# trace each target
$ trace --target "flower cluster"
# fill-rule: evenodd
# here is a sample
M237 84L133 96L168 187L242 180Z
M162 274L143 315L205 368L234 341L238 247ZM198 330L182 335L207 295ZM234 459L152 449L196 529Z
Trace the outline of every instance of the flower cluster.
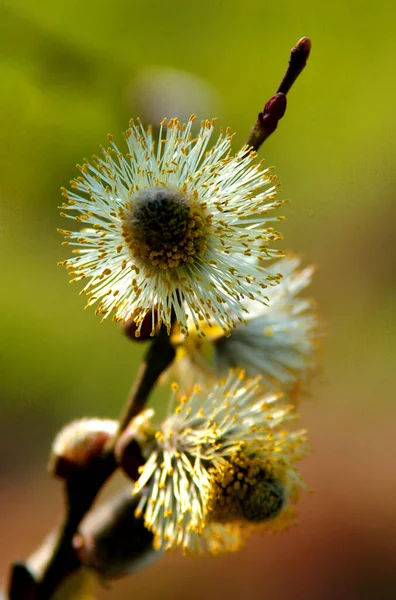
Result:
M80 167L81 175L71 182L71 192L63 188L62 216L83 225L80 231L62 229L66 246L72 247L73 256L62 261L74 281L85 280L82 292L88 296L87 306L96 305L96 313L105 318L112 314L114 321L131 324L135 337L144 336L148 318L152 337L164 324L176 351L176 360L169 373L180 381L173 385L173 409L156 429L151 423L152 411L141 411L124 431L116 447L116 457L122 469L135 481L136 515L153 535L156 550L180 547L187 551L229 552L237 550L252 530L280 529L291 523L303 483L296 464L308 451L306 431L294 429L291 423L297 418L293 405L279 400L283 394L287 401L295 401L295 390L306 384L314 371L319 327L312 304L299 295L309 285L314 268L301 269L299 259L287 256L272 245L282 237L272 226L283 218L273 213L281 205L272 173L248 146L233 154L231 150L232 134L223 131L211 145L215 122L206 120L194 134L194 116L184 125L176 119L162 122L157 136L133 120L125 136L128 152L122 153L110 136L110 147ZM128 468L129 451L138 445L141 464L134 459Z
M206 548L213 552L237 550L253 525L267 529L289 521L291 506L298 497L302 482L294 463L307 453L306 431L285 431L285 424L296 417L291 407L278 407L279 395L269 393L263 396L258 379L246 379L244 372L231 372L227 379L219 382L211 391L196 386L190 396L181 396L176 403L177 386L174 386L173 397L176 407L156 432L154 438L146 444L147 460L133 491L141 496L137 511L139 515L144 512L145 525L154 533L157 548L164 549L180 546L188 551Z

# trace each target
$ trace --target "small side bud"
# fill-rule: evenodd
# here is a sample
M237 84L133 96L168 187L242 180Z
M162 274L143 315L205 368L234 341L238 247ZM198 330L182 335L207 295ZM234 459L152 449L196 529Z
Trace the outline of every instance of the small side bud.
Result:
M104 580L115 579L128 575L155 559L160 553L153 549L153 534L145 528L143 519L135 517L135 511L140 499L138 495L132 496L129 487L89 514L82 524L80 531L73 539L73 544L76 554L83 565L95 571L98 576Z
M279 121L285 114L287 102L286 99L286 95L282 93L276 93L268 100L264 107L263 111L259 113L255 123L250 133L247 143L248 146L255 151L257 151L263 142L276 130Z
M138 416L133 419L117 441L115 448L115 456L118 463L126 475L133 481L137 481L139 474L139 468L146 462L141 452L141 447L153 434L150 420L154 413L153 409L145 409Z
M77 420L64 427L57 435L53 443L48 467L51 474L64 480L68 480L72 474L79 470L84 469L91 461L102 453L104 447L108 440L114 436L118 428L118 422L110 419L84 418L86 419Z
M141 324L136 323L133 317L126 322L122 327L124 333L127 337L133 341L145 341L149 340L158 332L159 328L158 320L156 311L149 310L144 317Z

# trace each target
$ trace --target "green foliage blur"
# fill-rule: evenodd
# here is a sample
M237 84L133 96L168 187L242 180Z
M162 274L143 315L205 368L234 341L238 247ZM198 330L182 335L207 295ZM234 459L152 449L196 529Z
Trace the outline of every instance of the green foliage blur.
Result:
M286 66L290 49L303 34L312 38L312 54L307 67L288 96L288 112L260 152L269 166L275 164L282 196L292 201L284 206L283 245L319 267L312 290L327 332L322 369L313 394L316 400L305 402L300 411L310 428L317 452L309 475L309 486L320 489L326 478L320 465L344 471L346 491L357 466L378 451L378 461L395 454L396 444L389 431L396 415L394 396L396 353L396 268L395 221L396 82L392 74L396 60L395 28L396 5L386 0L305 2L240 0L167 1L106 0L4 0L0 5L0 256L1 278L0 311L0 467L8 482L17 476L22 487L30 468L44 473L49 443L63 422L79 416L117 416L135 376L144 345L130 343L111 320L103 325L92 309L84 312L78 285L69 286L66 271L55 264L69 255L56 229L65 225L59 215L60 191L77 173L75 164L98 152L110 131L119 141L130 117L185 116L160 111L166 95L166 109L186 110L184 98L191 99L191 109L200 119L218 116L218 123L236 130L235 149L242 145L260 109L275 91ZM385 468L379 470L376 481L359 479L362 494L378 485L385 494L392 484ZM150 88L150 80L158 77L166 88ZM156 392L155 402L161 407L167 391ZM17 547L21 555L29 551L22 542ZM337 452L339 436L344 453ZM198 93L188 95L195 84ZM355 597L386 598L380 595Z

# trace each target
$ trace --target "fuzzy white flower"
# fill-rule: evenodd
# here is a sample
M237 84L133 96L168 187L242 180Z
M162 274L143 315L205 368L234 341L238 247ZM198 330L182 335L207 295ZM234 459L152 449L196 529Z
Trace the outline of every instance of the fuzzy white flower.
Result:
M314 270L312 266L300 270L300 259L288 257L275 262L270 268L275 273L280 273L282 278L280 283L267 289L268 305L264 305L256 300L244 300L243 304L248 311L246 326L238 325L232 333L231 337L225 337L222 331L212 323L212 328L202 325L207 338L198 338L191 317L189 323L191 334L187 341L176 331L172 339L178 347L178 359L172 369L172 375L183 380L183 385L188 385L187 379L198 381L209 378L215 379L226 375L230 368L239 366L245 370L248 376L260 375L265 386L290 391L299 383L304 384L315 370L319 332L318 320L311 301L297 295L310 284Z
M231 372L227 380L220 381L211 391L204 391L197 386L189 397L181 397L175 410L163 423L152 441L146 447L147 460L134 487L134 493L142 495L137 510L137 516L144 515L145 524L155 535L155 544L158 549L167 549L179 546L190 552L207 548L212 552L237 550L241 542L241 530L256 526L266 526L273 520L283 520L289 513L289 507L296 501L302 482L294 464L307 452L305 431L285 431L285 422L296 417L291 408L277 405L278 395L270 394L263 397L257 379L244 381L244 374ZM173 401L178 387L174 386Z
M175 119L162 123L157 142L153 140L152 129L145 130L139 121L132 123L126 134L127 154L121 153L110 136L111 148L103 149L103 158L94 157L92 165L87 160L80 168L81 176L71 182L72 191L62 190L68 202L62 205L62 215L86 227L80 231L60 230L75 255L61 262L70 272L73 281L88 280L82 292L89 296L87 306L97 304L96 312L105 318L112 312L116 321L135 320L138 336L144 316L152 309L152 334L157 320L170 328L172 311L183 335L188 335L187 312L191 315L197 331L201 330L201 324L215 322L226 334L239 322L245 322L246 309L241 300L248 298L265 302L264 287L279 280L277 274L265 268L263 260L283 254L268 245L282 237L269 225L283 218L268 215L282 203L275 198L277 188L269 169L263 169L262 162L254 163L256 155L245 147L235 155L231 154L232 134L221 132L213 146L209 146L214 129L214 122L204 121L196 138L192 133L193 116L186 125ZM247 257L260 257L263 261L254 263Z

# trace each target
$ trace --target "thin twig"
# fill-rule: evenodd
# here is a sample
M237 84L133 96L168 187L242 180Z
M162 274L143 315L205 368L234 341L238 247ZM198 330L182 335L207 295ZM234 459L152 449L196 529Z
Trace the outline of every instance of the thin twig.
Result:
M257 152L265 140L276 130L279 120L284 116L286 109L286 95L295 81L306 65L310 53L311 45L311 41L306 37L302 37L291 51L288 67L276 92L268 101L265 105L262 112L260 112L252 128L246 143L249 148Z
M174 359L175 351L169 340L169 335L165 326L162 326L154 341L149 348L144 362L141 364L137 378L132 388L126 403L123 409L120 419L119 432L124 431L131 419L137 415L143 409L153 384ZM157 352L160 347L161 351Z

